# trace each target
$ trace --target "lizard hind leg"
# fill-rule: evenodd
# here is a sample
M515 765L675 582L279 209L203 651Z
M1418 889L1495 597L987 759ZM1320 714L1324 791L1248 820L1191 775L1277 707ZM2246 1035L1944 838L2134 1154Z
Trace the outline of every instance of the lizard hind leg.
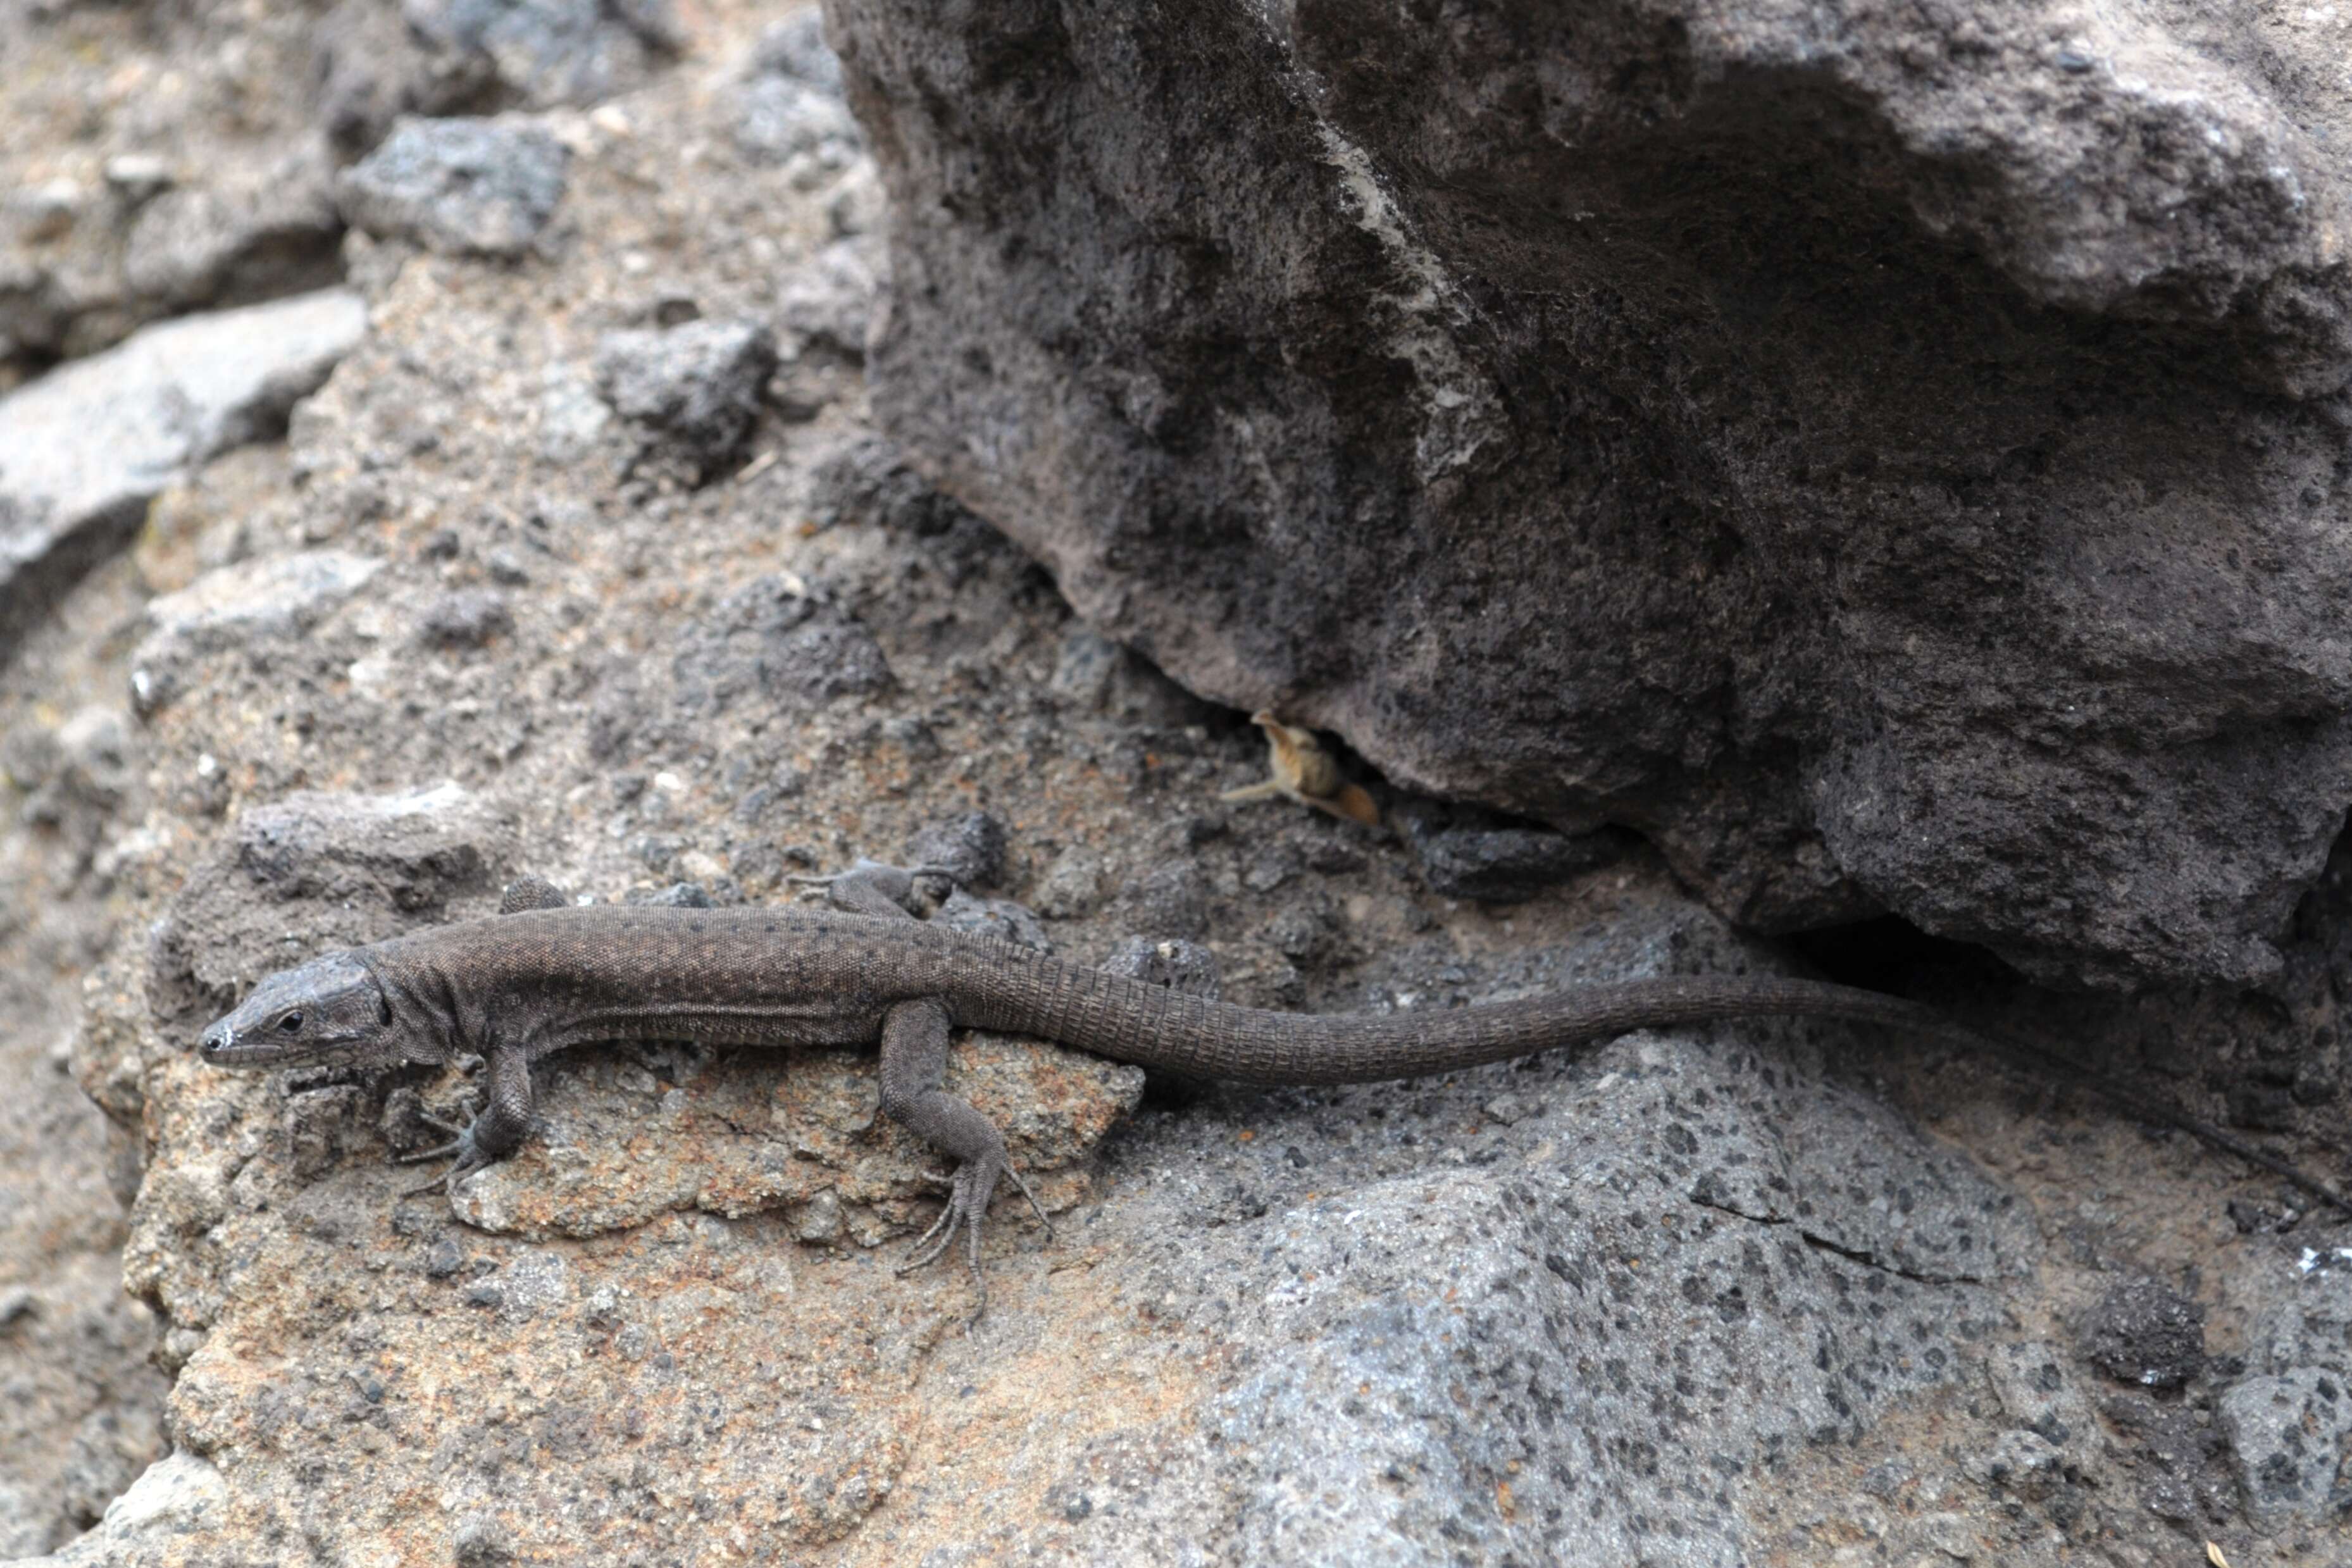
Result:
M957 1162L947 1201L935 1223L917 1242L898 1272L903 1274L933 1262L961 1238L978 1301L970 1321L977 1321L987 1304L980 1264L981 1227L999 1178L1008 1177L1025 1196L1051 1237L1052 1228L1030 1187L1010 1165L1002 1134L980 1110L941 1089L949 1044L950 1019L942 1003L927 999L898 1003L885 1016L881 1044L881 1110Z
M886 919L917 919L916 878L932 876L956 880L954 872L947 868L927 865L903 867L861 858L847 871L823 877L794 876L788 879L796 885L823 889L828 902L845 912Z

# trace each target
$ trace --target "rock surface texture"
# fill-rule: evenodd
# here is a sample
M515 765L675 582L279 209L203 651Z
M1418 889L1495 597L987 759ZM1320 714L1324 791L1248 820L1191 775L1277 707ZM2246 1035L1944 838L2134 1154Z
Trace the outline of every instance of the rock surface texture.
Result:
M70 365L0 399L0 654L80 574L123 546L143 521L149 502L186 468L233 447L280 432L294 402L316 389L365 331L366 309L358 295L338 289L238 310L212 312L152 325L107 353Z
M891 1265L937 1210L936 1161L876 1111L872 1053L628 1044L560 1053L536 1068L541 1122L516 1158L444 1197L391 1158L431 1145L479 1084L477 1061L366 1079L215 1072L192 1058L194 1031L266 973L322 950L487 913L520 872L606 902L772 904L864 854L955 868L929 918L1245 1005L1413 1015L1621 975L1820 967L2105 1063L2333 1175L2352 1029L2352 845L2302 900L2270 988L2133 999L2035 993L1983 953L1852 932L1803 948L1738 933L1622 827L1426 800L1338 760L1388 827L1317 808L1302 745L1201 699L1085 623L1031 557L919 475L874 426L862 358L886 274L879 178L812 10L765 0L697 5L675 37L652 5L352 3L279 38L341 62L311 129L415 126L357 184L394 168L399 207L341 238L367 330L275 435L178 465L88 574L29 604L0 677L0 1547L56 1568L313 1568L1233 1563L2105 1568L2193 1562L2340 1568L2352 1329L2352 1233L2296 1208L2275 1183L2024 1078L1893 1037L1800 1024L1663 1033L1411 1083L1262 1093L1173 1081L1023 1039L959 1037L950 1079L1002 1124L1056 1233L1008 1196L987 1230L988 1315L952 1266L898 1278ZM615 94L593 107L533 107L474 80L488 60L523 83ZM1076 36L1017 9L1010 72ZM1362 313L1315 352L1342 358L1402 318ZM1376 279L1388 253L1349 217L1339 238ZM70 42L128 5L38 22ZM467 176L540 171L490 205ZM2235 376L2271 342L2250 303ZM1213 149L1137 143L1151 168Z
M1640 829L1717 909L1751 929L1792 931L1889 910L2055 981L2258 983L2352 801L2352 651L2342 613L2352 581L2351 13L2340 7L1790 5L1642 0L1580 5L937 5L834 0L847 83L891 188L894 286L870 349L877 416L923 472L1040 555L1088 620L1208 696L1335 730L1394 779L1583 830L1602 820Z

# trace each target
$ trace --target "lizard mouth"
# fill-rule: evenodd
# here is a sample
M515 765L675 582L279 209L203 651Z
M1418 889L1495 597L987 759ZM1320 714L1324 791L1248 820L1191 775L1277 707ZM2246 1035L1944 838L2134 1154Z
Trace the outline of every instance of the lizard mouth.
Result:
M206 1029L198 1041L198 1055L209 1064L226 1068L274 1068L298 1064L317 1053L302 1046L283 1046L266 1040L242 1036L224 1021Z

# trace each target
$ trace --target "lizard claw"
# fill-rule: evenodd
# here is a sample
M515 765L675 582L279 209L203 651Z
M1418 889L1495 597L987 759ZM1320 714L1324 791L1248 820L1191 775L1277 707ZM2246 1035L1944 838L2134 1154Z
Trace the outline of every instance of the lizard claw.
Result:
M1028 1202L1051 1241L1055 1229L1028 1184L1012 1165L1000 1157L990 1161L971 1160L959 1166L950 1181L949 1196L934 1224L918 1239L894 1272L899 1278L933 1262L947 1252L961 1233L965 1242L966 1261L978 1300L966 1324L967 1332L985 1312L986 1289L980 1261L981 1226L999 1176L1008 1177Z
M496 1163L496 1158L480 1148L470 1126L451 1142L425 1151L396 1157L395 1163L413 1164L455 1156L451 1168L427 1182L403 1191L399 1195L404 1198L425 1195L439 1191L454 1197L459 1183Z

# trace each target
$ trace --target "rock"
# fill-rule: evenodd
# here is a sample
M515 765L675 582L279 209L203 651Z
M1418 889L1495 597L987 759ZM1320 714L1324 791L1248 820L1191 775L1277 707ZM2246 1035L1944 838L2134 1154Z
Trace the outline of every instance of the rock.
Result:
M593 379L568 367L551 367L544 376L539 408L539 457L549 465L561 468L582 461L602 448L614 416L597 392Z
M340 551L318 550L257 559L213 571L181 591L150 601L145 614L151 630L132 658L132 695L142 710L152 711L176 699L195 663L208 656L231 649L252 651L273 640L302 637L323 616L358 593L380 570L381 561Z
M598 345L594 370L599 392L616 412L650 434L660 446L677 451L706 480L726 466L740 451L758 416L762 388L778 363L774 340L767 328L752 321L694 321L665 329L617 331L604 334Z
M1198 866L1187 859L1173 859L1159 862L1122 887L1119 898L1129 922L1148 937L1197 940L1206 934L1208 925L1207 886Z
M505 89L530 106L593 102L642 83L656 54L673 53L684 41L684 31L671 0L404 0L402 16L411 32L445 55L477 56L486 59Z
M630 4L604 5L595 0L411 0L396 8L365 0L343 0L318 25L313 40L317 116L340 145L356 154L373 147L401 115L433 117L505 108L538 109L593 102L639 86L683 43L683 30L669 0L631 0Z
M2295 1263L2284 1269L2265 1271L2270 1283L2262 1310L2249 1326L2246 1337L2246 1366L2253 1373L2281 1376L2306 1368L2325 1369L2352 1383L2352 1247L2335 1246L2325 1249L2303 1247Z
M217 1468L206 1458L177 1449L149 1466L133 1484L108 1505L96 1529L48 1557L29 1560L24 1568L106 1568L165 1562L180 1539L222 1527L230 1512L229 1491Z
M1055 948L1034 915L1023 905L1009 900L980 898L958 886L930 918L933 922L967 934L992 938L1049 954Z
M991 887L1003 880L1008 838L1003 823L988 813L973 812L928 825L908 837L904 853L908 866L936 866L950 871L960 885Z
M811 5L767 26L761 34L754 55L754 69L758 74L778 76L806 83L838 99L844 90L840 61L825 38L821 10Z
M971 514L914 472L893 446L869 435L856 439L820 463L811 479L811 510L820 524L856 523L875 525L927 538L943 534L971 520Z
M624 901L630 904L654 907L706 909L714 907L714 900L707 889L698 885L686 882L677 882L659 889L642 893L633 889Z
M2090 1404L2068 1374L2062 1348L2046 1342L2004 1343L1992 1348L1986 1363L1994 1391L2003 1411L2019 1426L2036 1435L2055 1449L2079 1454L2091 1452L2099 1439L2099 1427Z
M404 119L369 157L342 172L336 195L345 220L380 237L403 238L445 254L509 258L528 252L543 230L566 190L569 153L550 133L526 123L473 118Z
M266 975L337 946L354 946L389 937L416 920L446 918L451 900L494 891L513 855L510 827L499 811L457 784L380 795L298 791L244 812L216 855L194 870L151 937L147 1002L159 1027L172 1037L200 1026Z
M674 665L680 702L689 710L719 710L750 692L810 705L885 689L890 682L889 668L879 647L858 620L828 601L782 578L764 578L729 596L707 619L688 629Z
M173 309L268 298L318 287L334 280L336 248L343 228L333 196L332 166L324 148L314 138L250 184L225 189L201 185L161 190L142 202L126 237L124 278L134 294ZM134 168L126 177L147 188L158 188L158 175Z
M1116 946L1098 966L1107 972L1212 1000L1219 1000L1222 991L1219 964L1213 951L1197 942L1178 939L1155 940L1140 936L1128 936Z
M444 595L428 605L417 626L418 639L428 646L449 649L481 648L496 637L512 632L514 622L506 595L488 589L461 589Z
M1078 919L1091 913L1101 902L1106 872L1100 857L1087 848L1074 846L1058 854L1040 879L1033 901L1039 914L1053 920Z
M2150 1279L2141 1279L2116 1285L2095 1306L2084 1337L2087 1355L2099 1369L2116 1380L2149 1388L2177 1388L2202 1370L2205 1361L2203 1311L2198 1303Z
M2003 1433L1985 1450L1969 1458L1969 1473L1989 1489L2030 1500L2047 1500L2064 1481L2064 1460L2057 1447L2034 1431L2021 1428Z
M2334 24L2224 47L2200 13L2105 15L1977 1L1926 10L1757 8L1719 0L1556 10L1497 0L1433 28L1419 13L1356 3L1094 13L1047 28L904 0L842 0L830 13L849 91L892 195L891 304L868 348L877 416L919 471L1035 553L1089 621L1205 696L1338 733L1394 782L1569 827L1599 817L1638 827L1716 907L1752 929L1787 931L1891 911L1936 934L1990 945L2036 977L2102 984L2257 981L2352 803L2352 643L2339 634L2352 554L2351 433L2336 402L2352 369L2352 209Z
M353 156L373 149L402 116L443 117L483 106L499 96L494 64L481 54L453 50L408 26L401 8L368 0L341 0L318 22L312 36L313 100L317 121L338 148Z
M863 153L863 137L855 120L835 91L781 74L761 74L735 89L736 117L731 132L738 148L756 162L789 165L796 158L804 159L813 173L837 174Z
M1440 895L1498 903L1520 902L1623 854L1630 846L1626 837L1602 827L1567 833L1512 825L1481 812L1423 808L1398 812L1397 824L1430 889Z
M2250 1513L2259 1527L2271 1531L2296 1521L2316 1522L2336 1516L2341 1504L2336 1489L2346 1443L2352 1440L2352 1404L2340 1373L2303 1367L2284 1375L2250 1378L2225 1391L2218 1401L2217 1416L2231 1450L2231 1460Z
M878 284L867 244L848 238L833 243L810 262L785 276L777 293L778 318L783 326L804 340L822 343L855 359L863 358Z
M315 389L365 332L366 310L357 295L335 289L274 303L201 315L143 329L112 351L68 365L0 400L0 654L4 654L61 592L91 566L128 543L152 499L190 467L238 444L268 437L282 429L291 405Z
M843 83L839 61L824 40L821 13L813 6L770 26L761 35L746 79L734 89L733 140L745 155L757 163L783 165L793 187L806 190L837 175L863 159L865 138L842 100Z

